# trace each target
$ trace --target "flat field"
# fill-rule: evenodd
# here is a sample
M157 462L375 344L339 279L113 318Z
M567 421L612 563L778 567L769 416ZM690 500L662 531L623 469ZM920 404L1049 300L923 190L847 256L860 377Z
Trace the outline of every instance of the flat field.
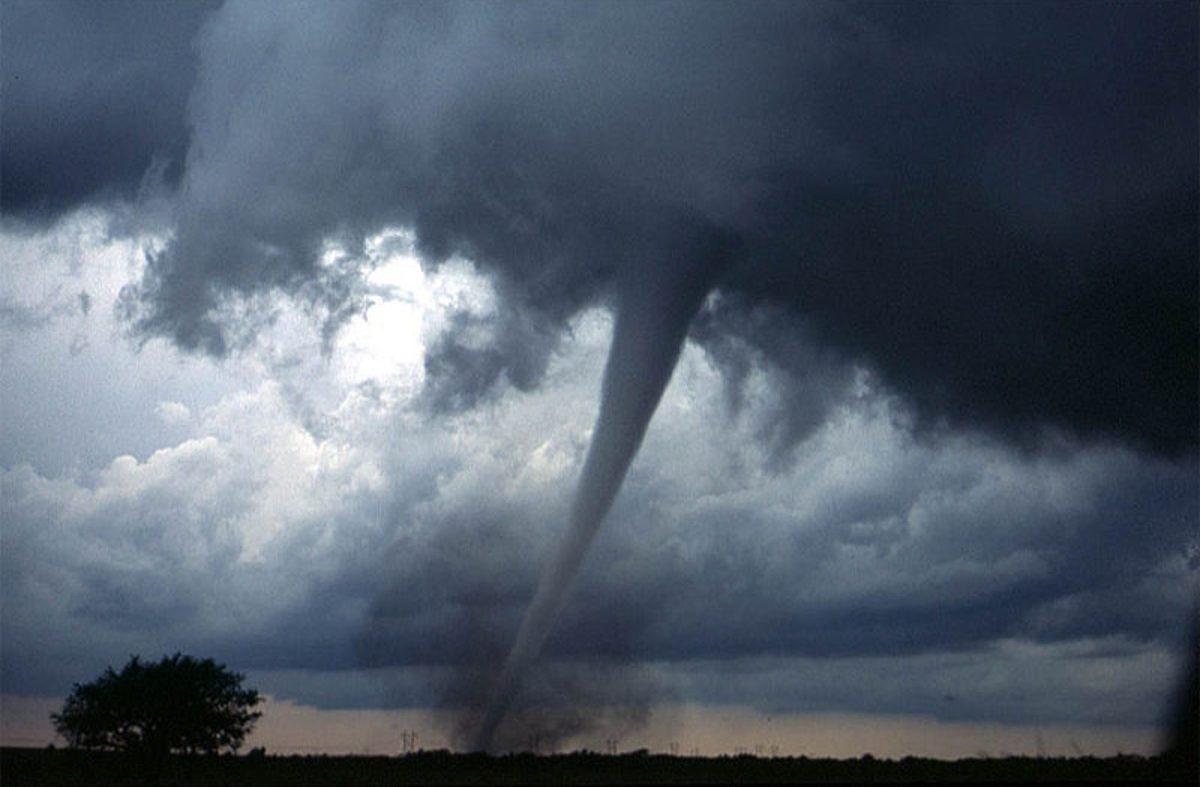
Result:
M518 754L499 757L431 751L396 757L340 756L176 756L152 761L115 753L94 753L57 749L0 748L0 782L9 787L23 785L308 785L499 784L695 784L990 782L1109 782L1142 781L1195 783L1194 772L1158 757L1009 758L948 761L914 758L884 760L867 757L851 760L815 759L802 757L768 758L745 756L705 758L658 755L641 752L612 756L588 752L541 756Z

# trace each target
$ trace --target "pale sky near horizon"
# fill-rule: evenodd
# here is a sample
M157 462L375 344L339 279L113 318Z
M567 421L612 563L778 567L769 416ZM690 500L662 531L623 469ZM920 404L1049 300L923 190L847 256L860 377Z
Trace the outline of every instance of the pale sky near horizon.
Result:
M842 714L767 714L749 707L668 705L653 709L645 723L627 731L584 734L554 742L553 749L539 747L539 754L564 753L585 749L604 753L611 734L620 753L639 749L690 756L716 756L748 753L760 756L858 757L864 754L895 759L911 756L953 759L972 757L1033 756L1070 757L1083 755L1156 754L1162 746L1161 734L1155 727L1110 725L1104 726L998 724L985 722L947 722L928 717ZM268 697L261 707L264 716L243 746L243 751L262 746L269 754L403 755L406 736L415 734L415 749L453 748L453 743L442 732L450 723L433 710L327 710ZM63 746L48 717L61 708L61 700L5 696L1 698L0 746Z

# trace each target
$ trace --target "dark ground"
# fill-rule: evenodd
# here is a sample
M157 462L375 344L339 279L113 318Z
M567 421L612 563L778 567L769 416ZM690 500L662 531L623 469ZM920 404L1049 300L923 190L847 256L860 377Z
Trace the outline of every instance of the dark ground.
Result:
M0 781L5 785L314 785L439 784L695 784L925 782L1110 782L1143 781L1196 783L1194 764L1191 772L1161 757L1041 758L970 759L949 761L913 758L882 760L866 757L854 760L737 757L693 758L638 753L616 756L582 753L549 756L517 755L497 757L426 752L401 757L329 756L177 756L162 760L139 760L126 755L50 749L0 748Z

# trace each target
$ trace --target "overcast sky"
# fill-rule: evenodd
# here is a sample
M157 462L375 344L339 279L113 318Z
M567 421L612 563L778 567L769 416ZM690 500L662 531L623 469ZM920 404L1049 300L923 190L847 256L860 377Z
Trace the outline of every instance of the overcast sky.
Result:
M193 653L227 662L288 708L438 710L445 740L461 745L569 519L588 449L597 433L639 449L598 534L500 739L635 736L663 707L736 708L739 714L927 718L931 736L953 724L1156 730L1167 716L1193 619L1200 561L1198 464L1197 19L1195 3L712 3L475 4L8 2L2 18L4 117L0 132L0 517L0 688L6 696L53 698L133 654ZM644 427L622 399L649 403Z

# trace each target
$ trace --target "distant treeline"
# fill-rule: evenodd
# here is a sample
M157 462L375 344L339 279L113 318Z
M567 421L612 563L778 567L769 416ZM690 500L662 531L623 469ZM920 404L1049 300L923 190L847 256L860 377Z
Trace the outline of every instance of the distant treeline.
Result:
M6 787L27 785L301 785L464 784L718 784L928 782L1106 782L1145 781L1194 783L1195 763L1189 765L1159 757L1134 756L1063 758L1018 757L948 761L909 757L895 761L867 756L848 760L785 757L769 758L749 756L687 757L652 754L642 751L618 756L588 752L554 755L517 754L504 756L427 751L397 757L345 756L275 756L256 751L247 755L175 756L141 760L124 754L10 747L0 749L0 772Z

